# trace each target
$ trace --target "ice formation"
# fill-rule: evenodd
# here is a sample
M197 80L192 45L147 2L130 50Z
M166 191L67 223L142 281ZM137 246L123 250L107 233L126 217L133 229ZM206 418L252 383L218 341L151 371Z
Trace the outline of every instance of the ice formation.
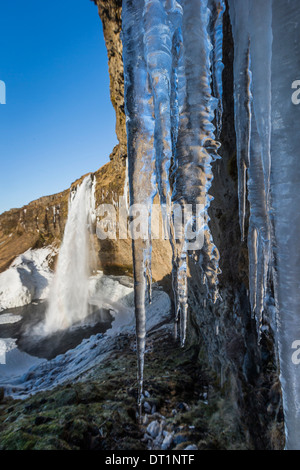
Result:
M47 334L70 327L74 323L85 319L88 314L88 300L89 290L88 285L90 258L89 234L88 230L92 223L93 213L95 208L94 197L94 184L90 175L83 180L81 184L71 190L70 195L68 216L64 233L64 237L60 250L56 270L50 290L49 299L49 305L46 314L45 323L43 328L45 333Z
M248 242L249 250L249 272L251 305L257 321L258 331L260 335L269 287L273 284L277 310L277 332L286 434L286 449L297 449L300 445L300 367L292 361L293 347L300 334L299 301L300 270L297 233L300 227L299 200L300 167L297 155L300 142L297 120L300 112L292 102L292 84L299 75L298 63L300 55L299 38L300 10L298 1L268 0L262 2L258 0L239 1L229 0L229 4L235 47L235 103L239 169L247 168L248 194L250 213ZM241 226L243 231L245 215L246 173L240 171L239 178L241 217Z
M267 286L267 277L270 260L270 180L271 158L271 69L272 47L272 0L267 0L262 3L256 0L245 0L245 2L230 0L229 2L234 42L235 46L234 73L235 121L237 141L237 155L239 182L240 221L241 231L243 240L245 235L246 193L250 204L250 214L248 235L250 298L252 310L256 315L259 335L262 324L262 315Z
M300 75L299 61L300 55L300 43L299 39L300 15L299 2L291 0L287 3L282 0L276 0L273 4L273 16L272 20L273 34L273 57L271 69L272 83L272 93L271 178L272 216L274 233L275 287L276 300L278 309L278 330L281 376L286 432L286 448L291 449L300 449L300 372L299 365L292 360L294 342L300 340L300 317L299 313L300 299L300 257L299 244L300 222L300 164L299 153L300 145L299 116L300 108L292 102L292 84Z
M187 314L187 282L188 256L186 238L178 239L174 236L172 210L174 204L201 203L204 223L204 245L193 255L199 262L208 291L208 297L215 301L217 294L218 254L209 229L208 209L211 201L209 190L213 176L212 162L217 158L218 142L222 126L222 47L223 31L222 24L225 2L208 0L123 0L123 33L126 113L127 119L130 203L147 204L150 219L153 197L158 193L161 203L165 205L172 235L171 242L173 250L173 280L176 308L176 321L180 321L181 343L185 343ZM292 354L300 339L300 267L298 235L300 227L300 165L298 155L300 144L298 101L292 98L299 75L300 43L299 39L300 9L298 0L228 0L234 47L234 90L240 226L242 239L248 238L250 304L257 323L258 341L262 330L267 299L274 296L277 312L277 331L286 433L286 448L296 449L300 447L300 366L292 361ZM151 283L151 240L138 240L133 242L136 314L140 396L142 389L145 342L145 295L147 284ZM194 217L186 225L196 222Z
M225 3L203 0L167 0L124 0L123 5L123 27L125 95L127 122L130 198L130 204L142 204L148 207L149 223L150 227L153 198L158 194L170 228L173 257L173 282L176 306L176 323L180 322L181 345L186 343L187 308L188 232L200 218L205 222L200 225L204 242L202 248L194 253L203 272L203 280L207 287L209 296L215 301L217 296L218 254L209 229L208 208L212 199L208 193L213 177L211 165L218 156L217 152L219 145L215 140L213 120L218 109L218 129L220 129L222 86L221 78L222 68L222 20ZM147 286L151 286L151 238L133 240L138 362L139 396L142 397L143 372L145 343L145 298ZM175 205L181 205L183 212L187 204L191 204L195 211L185 222L182 237L175 237L172 210ZM214 84L215 98L212 91L212 80ZM196 212L197 204L202 210Z

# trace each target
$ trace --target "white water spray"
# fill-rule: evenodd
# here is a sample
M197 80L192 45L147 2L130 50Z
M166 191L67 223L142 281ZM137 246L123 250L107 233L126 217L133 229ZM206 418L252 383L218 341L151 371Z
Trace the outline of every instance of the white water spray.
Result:
M44 333L49 334L59 330L65 329L77 322L84 320L88 314L88 282L90 261L89 236L88 230L93 221L93 214L95 206L94 191L94 184L90 175L83 180L81 185L72 190L70 194L69 209L63 240L59 254L57 266L52 285L50 290L49 301L44 327Z

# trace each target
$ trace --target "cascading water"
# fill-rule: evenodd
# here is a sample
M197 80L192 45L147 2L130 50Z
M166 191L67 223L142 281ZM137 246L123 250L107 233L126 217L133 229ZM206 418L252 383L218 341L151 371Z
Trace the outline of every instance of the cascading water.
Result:
M250 301L253 313L257 321L258 340L261 334L267 300L273 287L278 314L277 331L286 433L286 447L292 449L300 448L300 364L292 359L293 348L300 344L300 261L299 257L300 201L300 160L299 103L292 103L294 83L299 83L300 64L300 9L298 0L228 0L234 45L234 91L237 146L239 211L242 240L246 237L247 197L250 208L249 230L248 234ZM208 209L212 198L208 194L213 176L211 164L218 156L212 121L216 118L217 135L220 135L222 111L222 17L226 2L214 0L123 0L123 33L126 113L127 119L130 202L147 204L150 219L153 199L157 191L172 225L171 204L201 203L204 208L204 246L196 255L210 299L215 300L217 295L218 254L209 229ZM139 396L142 392L145 339L145 292L150 273L151 241L133 240L138 361L139 365ZM187 263L186 240L173 240L173 281L177 316L180 316L182 345L185 339L187 304Z
M65 228L64 237L60 250L56 269L48 300L49 303L43 328L43 334L50 334L56 331L65 329L77 322L84 320L88 314L88 283L90 260L89 234L88 230L92 223L92 219L95 206L94 197L94 184L90 175L84 179L82 183L71 191L70 195L68 216Z

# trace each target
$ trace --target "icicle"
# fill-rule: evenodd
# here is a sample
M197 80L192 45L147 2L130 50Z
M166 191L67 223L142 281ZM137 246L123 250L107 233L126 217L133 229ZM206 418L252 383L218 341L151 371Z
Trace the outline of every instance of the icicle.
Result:
M222 75L224 67L223 60L223 15L225 11L225 2L221 0L209 0L209 6L212 13L211 20L211 40L213 48L212 49L212 71L213 83L212 85L214 97L218 99L218 106L216 116L216 124L217 130L216 135L218 140L220 138L222 127L223 103L222 104L223 90Z
M176 1L172 0L165 5L159 0L146 0L143 14L144 18L144 30L145 58L154 101L155 125L156 172L157 186L161 204L165 206L167 222L172 232L171 209L171 192L169 176L172 159L172 132L175 128L171 124L172 120L171 99L171 85L173 77L173 38L176 28L180 23L182 13L182 9ZM151 300L151 277L148 273L148 282L150 298ZM148 229L151 231L151 222Z
M252 0L249 18L251 65L252 80L251 85L252 100L251 149L249 171L249 181L248 188L250 207L250 218L249 225L256 227L258 236L257 245L257 275L255 311L258 325L258 335L260 339L263 318L262 317L267 290L267 278L271 256L270 255L270 204L269 200L270 194L271 146L271 71L272 49L272 0L261 1L257 0Z
M172 143L172 156L173 158L171 172L171 180L175 183L178 166L178 162L176 158L176 151L178 139L180 117L183 111L186 97L186 83L183 40L182 31L182 23L176 31L173 38L173 66L171 88L171 121ZM187 275L186 271L187 265L186 254L183 249L184 241L182 230L179 237L176 240L175 233L175 229L173 225L173 220L170 221L171 235L170 239L172 250L172 283L175 307L175 339L178 339L178 328L180 316L180 312L183 311L183 316L186 316L187 306ZM177 197L176 192L176 184L173 183L172 194L173 209L175 206ZM181 338L181 345L185 340L185 334L182 330L183 325L186 323L182 321L179 329ZM183 269L182 263L185 263L185 269ZM182 219L182 207L180 211Z
M151 217L151 208L156 191L155 186L155 165L154 134L155 126L153 98L144 55L144 30L142 22L144 6L144 0L124 0L122 16L123 22L124 63L125 85L125 94L128 143L128 160L130 195L130 204L141 204L148 209L148 217ZM135 290L135 303L138 369L139 396L138 401L141 413L141 405L143 386L143 376L146 330L146 320L145 299L147 280L149 285L151 261L151 241L143 238L133 239L133 259ZM133 220L132 224L133 230L135 222Z
M217 104L217 100L212 97L210 85L211 81L210 59L211 45L208 34L209 14L207 3L196 0L183 2L184 10L182 30L184 50L184 60L185 70L184 83L185 97L179 117L179 126L174 168L173 202L181 205L184 212L186 204L197 205L202 205L204 210L202 215L205 223L204 245L202 249L202 258L208 262L201 265L205 273L204 278L214 301L216 297L217 274L219 274L218 257L210 254L217 251L213 244L208 225L209 219L207 212L211 199L208 193L213 178L211 164L218 157L217 152L219 145L214 139L214 128L212 122ZM184 257L184 244L179 242L176 246L176 251L174 272L177 277L175 284L178 290L179 284L186 285L186 279L183 283L182 273L186 273L186 269L182 270L181 261ZM177 302L177 309L183 317L181 323L183 329L181 336L183 345L186 335L187 296L185 292Z
M240 224L243 239L245 234L246 176L248 176L248 198L250 205L250 212L248 242L249 252L249 278L251 307L257 321L258 340L260 338L263 319L262 317L267 289L267 277L270 261L270 222L269 213L270 173L270 139L271 117L271 93L272 21L271 0L267 0L263 3L257 0L246 1L242 3L236 0L230 0L230 14L232 23L235 46L234 76L235 86L235 120L237 140L237 155L239 178Z
M279 353L280 359L280 367L286 435L286 448L290 450L300 449L300 367L299 363L300 317L299 313L300 297L300 255L299 244L300 222L300 159L299 106L292 103L292 83L299 78L299 68L300 48L299 35L300 15L299 2L295 0L286 1L282 0L275 0L272 7L273 15L272 21L273 35L272 62L272 118L271 155L272 163L271 178L272 218L274 226L274 242L276 275L275 280L275 289L277 293Z
M215 300L219 258L209 230L208 209L212 198L208 193L213 178L211 164L218 156L217 152L219 145L214 139L214 127L212 123L219 100L212 97L211 88L212 75L210 57L212 49L208 33L210 17L207 1L195 0L136 0L124 0L123 5L123 31L126 111L127 121L130 204L146 204L149 219L148 232L151 225L151 209L157 186L161 204L165 207L167 222L170 227L173 253L173 283L176 307L176 321L180 320L181 345L185 344L187 320L187 264L189 246L188 229L194 226L201 214L192 215L185 220L184 237L179 240L175 239L172 215L172 209L178 203L184 214L187 203L196 208L196 204L201 205L204 222L204 238L202 267L210 296ZM151 236L146 240L133 240L133 253L135 288L135 305L137 332L139 399L141 405L145 343L145 291L151 289ZM218 53L215 59L215 72L220 100L221 92L220 69L220 18L216 22L216 39L218 43Z
M250 206L249 233L248 239L249 255L249 281L251 306L257 322L258 339L260 340L263 317L262 317L267 289L267 277L270 259L270 239L269 216L267 206L267 191L264 184L263 155L262 143L259 135L257 131L256 120L253 112L252 116L251 133L251 149L250 164L248 172L248 195Z
M249 0L229 0L229 8L235 47L234 54L234 88L235 110L235 121L237 148L238 181L239 203L239 211L241 235L243 241L245 237L246 190L246 171L249 166L250 150L251 116L250 69L249 26Z
M125 175L124 186L123 194L124 202L125 203L124 205L127 212L129 209L129 190L128 192L129 186L128 167L128 158L127 156L126 161Z

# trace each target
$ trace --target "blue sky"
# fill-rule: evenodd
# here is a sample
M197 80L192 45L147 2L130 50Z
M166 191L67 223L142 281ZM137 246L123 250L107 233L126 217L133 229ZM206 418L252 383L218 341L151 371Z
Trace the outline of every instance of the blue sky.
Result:
M115 134L115 117L109 96L109 82L107 58L101 23L96 6L89 0L54 0L47 2L32 0L1 2L0 27L0 79L6 83L6 105L0 105L0 213L14 207L20 207L41 196L52 194L68 188L73 181L85 173L96 170L109 160L109 155L117 141Z

